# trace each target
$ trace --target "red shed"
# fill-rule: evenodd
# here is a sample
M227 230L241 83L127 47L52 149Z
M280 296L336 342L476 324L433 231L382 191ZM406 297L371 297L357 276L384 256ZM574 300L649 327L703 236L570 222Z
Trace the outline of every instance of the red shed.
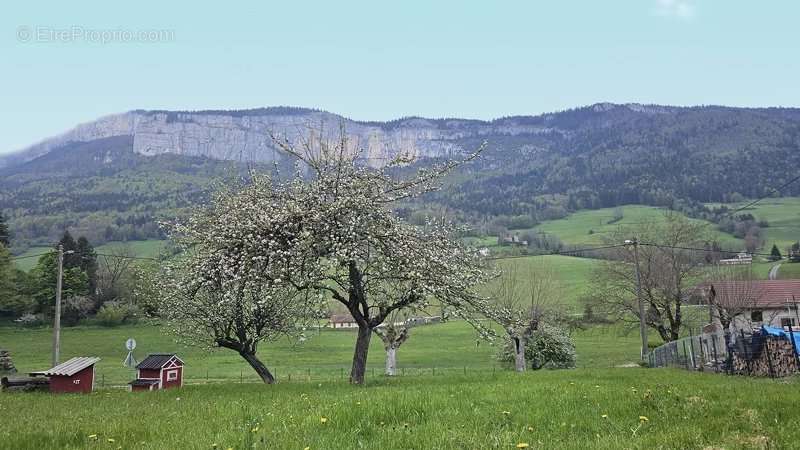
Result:
M129 383L132 391L164 389L170 388L181 387L183 383L183 372L184 362L173 353L158 353L148 355L143 361L136 366L137 372L137 379Z
M94 373L94 365L101 359L96 357L75 357L46 371L33 373L30 375L44 375L48 377L50 381L49 386L50 392L59 393L69 392L82 393L89 393L93 391Z

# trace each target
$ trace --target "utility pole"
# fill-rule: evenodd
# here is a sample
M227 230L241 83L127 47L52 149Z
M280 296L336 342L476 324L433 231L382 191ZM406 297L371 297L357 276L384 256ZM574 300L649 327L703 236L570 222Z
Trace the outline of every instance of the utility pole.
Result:
M63 246L59 244L58 249L57 264L58 262L58 274L56 286L56 297L55 304L53 346L52 361L53 368L59 364L60 356L60 327L61 305L62 278L63 276L63 257L64 255Z
M634 250L634 256L636 280L636 288L638 305L638 309L640 320L641 350L641 359L643 360L647 357L648 348L647 329L645 319L645 310L642 296L641 279L638 252L638 240L634 239L625 241L625 245L632 245Z

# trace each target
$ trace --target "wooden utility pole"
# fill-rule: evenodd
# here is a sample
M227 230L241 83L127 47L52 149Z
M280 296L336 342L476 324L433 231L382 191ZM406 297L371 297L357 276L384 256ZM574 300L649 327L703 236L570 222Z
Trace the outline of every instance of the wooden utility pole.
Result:
M63 276L63 259L64 255L63 246L59 244L58 249L58 276L56 286L56 297L55 304L53 346L52 361L52 367L59 365L60 355L60 327L61 305L62 280Z
M633 245L635 268L638 309L640 320L641 350L641 359L645 361L648 351L648 347L647 330L645 318L645 314L646 314L642 297L641 286L641 279L638 252L638 240L635 239L626 241L626 244Z

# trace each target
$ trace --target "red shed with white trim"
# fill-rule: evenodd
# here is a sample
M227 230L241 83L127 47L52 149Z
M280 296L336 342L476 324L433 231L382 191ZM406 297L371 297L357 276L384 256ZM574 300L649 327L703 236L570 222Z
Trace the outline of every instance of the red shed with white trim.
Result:
M57 393L88 393L92 392L95 372L94 365L101 359L96 357L75 357L46 371L33 373L30 375L43 375L49 377L49 386L50 392Z
M152 390L174 388L183 386L183 372L184 362L173 353L157 353L148 355L143 361L136 366L137 372L137 379L129 383L131 391Z

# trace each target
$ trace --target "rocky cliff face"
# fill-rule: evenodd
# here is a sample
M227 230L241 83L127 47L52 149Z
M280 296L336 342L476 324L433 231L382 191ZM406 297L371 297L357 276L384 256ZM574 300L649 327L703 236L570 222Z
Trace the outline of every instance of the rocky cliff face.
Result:
M207 157L222 160L253 161L269 161L280 157L281 153L273 144L271 134L288 138L292 143L308 137L312 129L323 129L324 136L335 137L339 131L339 125L343 124L350 139L351 149L362 149L367 165L379 166L401 154L419 158L441 156L465 151L457 141L461 138L503 134L539 133L550 129L542 123L527 123L523 120L506 119L489 122L457 119L434 120L419 118L411 118L388 122L357 122L326 112L295 108L266 108L257 110L237 111L172 112L168 111L134 111L105 117L93 122L80 125L64 134L44 141L16 153L0 158L0 167L26 162L73 142L85 142L116 136L133 136L132 151L143 155L174 154Z

